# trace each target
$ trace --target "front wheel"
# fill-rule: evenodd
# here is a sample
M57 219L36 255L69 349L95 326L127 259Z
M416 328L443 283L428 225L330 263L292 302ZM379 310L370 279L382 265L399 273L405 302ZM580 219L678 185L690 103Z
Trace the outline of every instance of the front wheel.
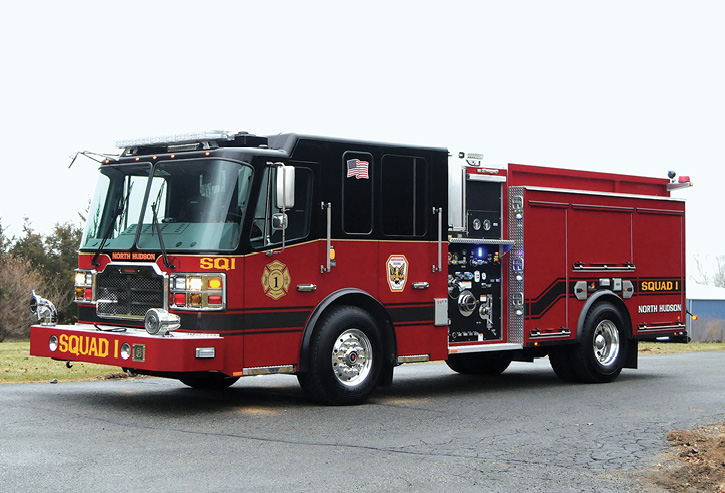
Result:
M600 383L613 381L620 373L624 365L627 352L628 339L625 330L625 324L619 310L609 302L602 302L595 305L587 315L584 324L581 343L573 347L570 354L570 361L574 372L577 378L584 382Z
M298 379L307 396L321 403L331 405L342 405L359 404L365 401L376 387L380 379L383 362L383 352L381 335L376 322L368 312L356 307L342 306L331 309L322 317L311 338L308 372L298 374Z

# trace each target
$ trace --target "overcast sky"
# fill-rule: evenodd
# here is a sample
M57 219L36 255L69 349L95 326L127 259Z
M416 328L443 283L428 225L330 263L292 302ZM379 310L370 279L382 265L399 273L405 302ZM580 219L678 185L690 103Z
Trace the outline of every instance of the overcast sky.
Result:
M69 2L6 2L1 9L0 43L3 61L1 126L5 160L0 188L0 222L9 235L19 235L26 215L37 232L48 233L56 222L77 221L92 194L96 176L96 163L81 158L68 170L69 156L78 150L113 151L116 139L210 129L244 130L259 134L292 132L440 146L483 153L488 166L510 162L666 177L668 169L691 177L696 187L674 195L687 198L688 255L711 261L725 252L723 210L725 110L725 3L713 1L584 1L356 2L214 2L155 1Z

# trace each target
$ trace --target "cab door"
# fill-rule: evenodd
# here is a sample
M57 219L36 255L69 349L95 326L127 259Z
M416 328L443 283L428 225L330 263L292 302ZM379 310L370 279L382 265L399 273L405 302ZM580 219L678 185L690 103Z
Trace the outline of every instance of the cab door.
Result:
M442 184L435 182L431 160L418 156L387 154L380 159L379 167L380 191L378 203L379 211L379 236L380 240L378 261L379 297L393 320L397 338L399 357L428 355L431 360L445 359L447 355L447 325L435 326L435 309L436 299L447 299L447 273L443 270L442 250L443 204L436 203L438 195L433 192L435 187L445 186L445 180Z
M320 274L319 262L310 260L319 258L319 244L313 240L312 219L320 213L313 208L314 182L319 169L316 163L295 163L294 204L283 212L278 206L276 190L277 167L267 167L261 184L259 197L255 205L249 241L252 252L245 261L244 368L271 366L297 365L302 333L309 314L319 302L319 293L303 288L316 282ZM286 228L279 227L286 221Z

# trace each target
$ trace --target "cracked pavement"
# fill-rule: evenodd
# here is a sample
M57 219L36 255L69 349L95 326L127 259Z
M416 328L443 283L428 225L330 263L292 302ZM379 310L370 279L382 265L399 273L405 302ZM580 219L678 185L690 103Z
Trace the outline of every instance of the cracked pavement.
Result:
M196 392L173 380L149 379L51 384L0 385L0 407L6 420L0 432L0 481L18 491L91 489L95 491L180 491L308 491L354 489L361 491L414 491L450 489L456 491L657 491L640 473L656 466L665 448L667 431L725 420L725 352L640 356L640 370L627 370L612 384L580 385L559 382L545 359L531 363L515 363L500 377L470 377L455 374L442 363L404 365L397 369L392 387L379 390L366 405L351 407L319 407L306 402L293 376L246 377L225 392Z

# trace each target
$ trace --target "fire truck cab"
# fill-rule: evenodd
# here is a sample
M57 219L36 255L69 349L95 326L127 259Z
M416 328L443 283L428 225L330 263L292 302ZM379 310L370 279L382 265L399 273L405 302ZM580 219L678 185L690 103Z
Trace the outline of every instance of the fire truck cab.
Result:
M195 388L224 388L243 376L284 373L295 374L308 396L326 405L362 403L378 385L391 384L395 365L444 359L456 373L499 374L512 362L548 356L557 375L569 381L602 382L614 380L623 368L636 368L638 340L660 338L686 341L684 290L685 270L684 201L670 197L670 190L690 182L517 165L499 168L484 167L480 155L443 149L286 134L264 137L243 133L209 132L118 142L122 155L102 162L74 277L79 323L72 326L55 325L53 304L34 294L31 306L42 322L31 327L31 354L69 361L82 361L119 366L134 373L175 378Z

